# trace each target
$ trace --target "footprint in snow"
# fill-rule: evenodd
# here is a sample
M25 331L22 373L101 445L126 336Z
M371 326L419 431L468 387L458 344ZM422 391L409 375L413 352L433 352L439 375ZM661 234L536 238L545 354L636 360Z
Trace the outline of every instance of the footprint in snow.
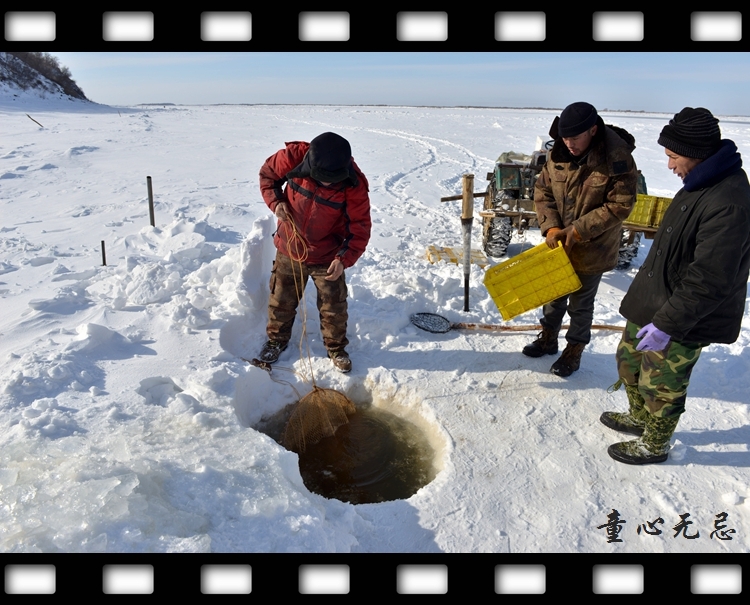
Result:
M95 146L79 146L68 149L66 152L66 155L73 156L80 155L98 150L99 148Z

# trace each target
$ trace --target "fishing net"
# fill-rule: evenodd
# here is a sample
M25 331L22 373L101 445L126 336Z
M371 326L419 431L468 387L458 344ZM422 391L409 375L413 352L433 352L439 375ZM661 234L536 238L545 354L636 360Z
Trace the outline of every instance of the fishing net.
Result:
M315 386L312 391L300 399L295 406L287 422L282 439L282 443L287 449L299 453L304 452L307 446L316 444L322 439L333 436L339 427L349 422L348 417L356 411L353 402L344 394L335 390Z
M282 445L293 452L303 453L308 445L312 445L327 437L333 436L339 427L348 423L348 416L356 411L354 404L346 395L334 389L318 387L315 381L310 353L308 344L307 356L310 372L310 380L312 384L312 391L300 399L295 405L283 432ZM295 284L297 284L297 297L302 303L303 313L300 346L301 358L303 345L306 341L306 306L304 297L305 283L302 283L302 263L307 259L307 245L289 216L287 221L280 223L291 229L289 250L293 271L296 263L300 272L300 280L295 274ZM299 250L301 254L292 254L292 250Z

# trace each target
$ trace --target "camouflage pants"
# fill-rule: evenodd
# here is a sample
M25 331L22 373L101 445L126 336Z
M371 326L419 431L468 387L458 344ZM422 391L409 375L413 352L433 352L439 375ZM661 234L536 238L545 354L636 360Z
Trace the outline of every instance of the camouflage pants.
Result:
M349 342L346 336L348 316L347 291L344 274L334 281L329 281L325 279L329 265L310 265L293 261L278 251L270 279L270 295L269 299L267 333L268 339L286 343L290 340L298 305L310 276L317 290L317 307L319 312L321 332L325 346L330 352L344 349Z
M707 345L703 343L682 343L671 340L664 351L637 351L635 347L641 340L635 337L640 327L628 321L617 349L616 356L620 380L628 387L636 387L642 397L649 412L654 416L662 418L678 417L684 412L688 384L693 368L699 357L702 348Z

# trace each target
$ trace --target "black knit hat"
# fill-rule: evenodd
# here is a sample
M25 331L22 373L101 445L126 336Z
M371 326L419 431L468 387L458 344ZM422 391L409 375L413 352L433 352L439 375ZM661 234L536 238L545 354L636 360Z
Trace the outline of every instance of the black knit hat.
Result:
M721 133L718 125L719 120L712 115L710 111L704 108L693 108L687 107L674 116L662 130L658 140L659 144L679 155L697 159L705 159L717 152L721 142Z
M597 123L598 114L596 109L591 104L584 102L577 102L567 106L561 113L557 127L558 135L564 138L575 137L592 127Z
M310 147L308 152L311 170L310 175L319 182L339 183L349 177L349 169L351 162L351 148L349 142L341 136L331 132L326 132L314 138L310 143Z

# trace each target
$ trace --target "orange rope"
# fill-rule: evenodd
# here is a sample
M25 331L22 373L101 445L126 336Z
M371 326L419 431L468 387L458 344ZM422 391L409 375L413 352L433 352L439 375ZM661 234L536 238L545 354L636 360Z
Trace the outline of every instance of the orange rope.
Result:
M293 277L298 301L302 306L302 331L300 341L300 357L304 358L303 342L306 346L307 350L307 356L313 388L316 388L316 384L313 371L310 348L306 336L306 324L307 314L306 310L305 289L306 283L302 284L302 275L303 273L302 264L308 258L309 250L307 245L291 217L287 213L287 221L281 221L281 225L285 226L287 222L291 227L291 232L287 237L287 251L291 261ZM296 262L299 269L299 279L294 272ZM301 250L299 257L291 250Z

